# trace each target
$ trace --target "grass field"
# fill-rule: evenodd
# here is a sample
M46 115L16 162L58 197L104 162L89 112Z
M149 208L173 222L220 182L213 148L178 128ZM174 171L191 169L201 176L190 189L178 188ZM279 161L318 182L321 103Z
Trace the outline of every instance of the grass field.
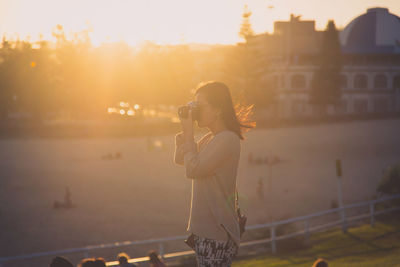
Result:
M165 149L160 151L148 151L146 137L126 138L59 139L53 138L18 139L1 139L0 145L0 257L123 241L166 237L185 234L190 204L191 181L184 176L184 168L173 163L174 134L153 137L164 144ZM239 164L238 179L241 207L248 217L248 225L263 223L313 213L331 208L332 201L337 200L337 187L335 171L335 159L341 158L343 171L343 196L345 204L364 201L374 196L376 187L385 168L400 161L400 119L353 122L269 129L256 129L246 134L246 139L242 143L241 159ZM63 201L66 185L70 188L75 208L68 210L56 210L52 208L54 201ZM270 167L266 165L252 165L248 163L249 152L255 158L278 157L280 162ZM133 257L142 257L148 248L130 248L125 251ZM95 256L102 256L112 261L118 251L99 251ZM120 159L105 160L102 156L118 152L122 155ZM258 182L263 180L264 199L257 197ZM186 245L182 243L165 249L186 249Z
M344 235L339 228L330 231L311 235L309 246L298 246L297 248L285 249L285 244L278 243L278 253L274 255L268 253L264 256L258 256L251 259L244 259L236 261L233 265L235 267L259 267L270 266L274 267L293 266L297 266L302 267L311 266L314 261L319 258L325 259L331 267L340 266L362 267L389 266L400 266L400 222L399 217L397 214L395 218L382 220L375 224L373 228L369 225L364 225L351 228ZM290 241L285 241L287 246L288 242L296 242L295 239ZM299 240L299 244L303 243Z

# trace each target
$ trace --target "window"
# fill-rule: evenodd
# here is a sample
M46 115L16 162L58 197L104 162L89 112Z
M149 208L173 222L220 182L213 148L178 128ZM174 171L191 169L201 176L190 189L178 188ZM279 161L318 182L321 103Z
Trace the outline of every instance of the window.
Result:
M340 82L340 88L344 89L348 87L348 85L347 76L342 74L341 74L339 78Z
M282 87L288 86L287 85L285 80L285 76L283 73L280 77L280 83Z
M305 75L300 75L296 74L298 75L293 75L291 78L291 88L305 88L306 86L306 80L304 76Z
M268 89L278 89L279 85L279 76L277 75L271 75L273 76L268 76L263 78L262 82L263 86L267 88Z
M270 77L269 77L268 81L268 85L272 88L275 89L279 87L279 76L275 75Z
M368 111L368 107L367 100L363 99L357 99L355 100L354 101L354 112L357 113L366 113Z
M341 100L335 105L335 112L339 114L345 114L347 111L347 100L343 100L345 99Z
M384 98L377 98L379 99L374 99L374 111L378 113L383 113L388 111L389 109L389 103L388 99Z
M297 115L301 115L304 111L304 101L298 100L294 100L291 102L292 108L292 115L296 116Z
M380 89L387 88L387 79L386 75L382 74L377 74L374 78L374 88L376 89Z
M366 75L361 74L357 74L356 76L355 74L354 81L354 88L359 89L363 89L367 88L367 79Z

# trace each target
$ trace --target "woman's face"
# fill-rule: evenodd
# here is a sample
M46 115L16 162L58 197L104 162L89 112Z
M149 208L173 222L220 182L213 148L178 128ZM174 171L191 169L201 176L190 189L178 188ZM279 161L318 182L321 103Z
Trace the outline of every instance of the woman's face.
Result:
M206 127L208 126L217 120L218 116L218 109L213 108L208 102L206 98L203 93L199 93L195 95L195 100L200 107L200 113L199 118L197 122L199 127Z

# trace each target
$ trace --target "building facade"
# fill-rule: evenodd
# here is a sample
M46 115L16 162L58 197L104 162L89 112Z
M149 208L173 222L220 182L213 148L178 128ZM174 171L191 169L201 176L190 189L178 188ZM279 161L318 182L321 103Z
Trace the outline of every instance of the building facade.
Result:
M400 112L400 17L390 13L387 8L371 8L365 13L352 20L339 34L341 46L343 63L340 76L341 96L339 103L327 107L328 114L334 115L387 113ZM292 15L290 21L275 21L273 34L266 34L256 35L248 41L249 46L259 51L268 58L268 72L261 81L261 87L266 90L275 89L275 99L271 114L283 118L316 116L316 109L309 103L310 97L311 83L315 71L318 67L317 62L322 42L323 32L315 30L315 22L302 20Z

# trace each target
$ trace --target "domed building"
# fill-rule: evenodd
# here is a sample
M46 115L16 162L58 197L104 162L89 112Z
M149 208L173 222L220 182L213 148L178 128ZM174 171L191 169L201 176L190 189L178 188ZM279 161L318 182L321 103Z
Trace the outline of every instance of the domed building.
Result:
M371 8L364 14L359 16L350 22L340 33L340 39L345 61L345 65L342 70L343 80L343 103L347 104L350 113L376 113L396 111L400 111L400 17L390 13L388 9L384 8Z
M390 13L387 8L369 8L367 12L353 19L339 34L343 59L343 65L341 71L341 95L340 104L328 106L328 113L334 115L389 113L400 112L400 17ZM305 21L292 15L290 21L275 21L273 35L268 33L257 35L250 39L248 44L266 55L268 59L269 72L264 78L268 87L272 85L277 92L275 104L272 108L272 116L283 117L304 117L316 115L313 107L309 104L311 81L315 71L318 67L316 63L322 42L323 31L315 31L315 21Z
M367 10L367 12L351 21L340 33L340 39L342 46L342 51L347 54L400 54L400 17L390 13L387 8L371 8Z

